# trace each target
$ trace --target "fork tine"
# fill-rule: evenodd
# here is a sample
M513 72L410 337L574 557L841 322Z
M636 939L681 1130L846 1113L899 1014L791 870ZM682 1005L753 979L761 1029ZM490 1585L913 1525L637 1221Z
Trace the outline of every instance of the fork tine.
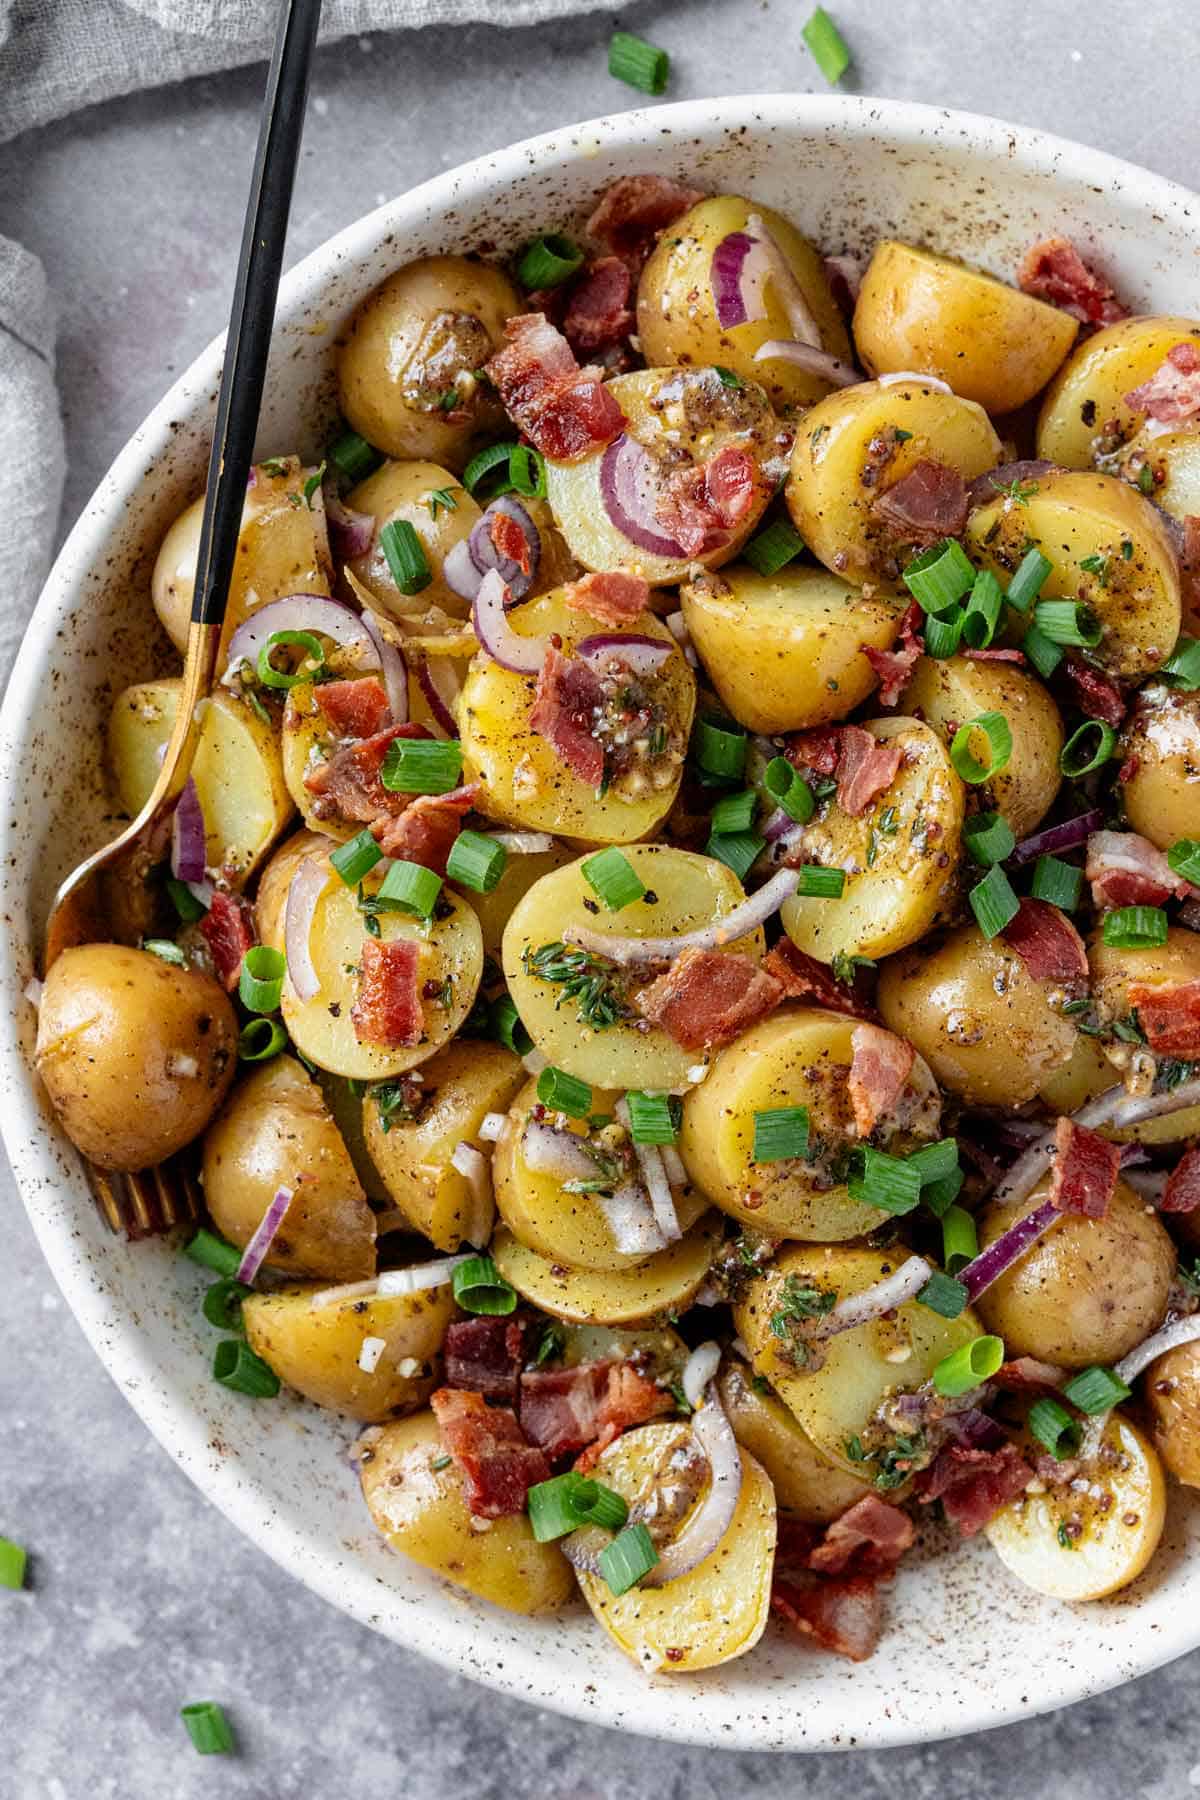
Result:
M164 1229L160 1211L157 1180L157 1168L128 1174L125 1179L129 1203L129 1215L126 1221L126 1232L131 1239L159 1233Z
M115 1235L125 1228L124 1213L113 1176L109 1172L87 1162L85 1166L94 1200L102 1217Z

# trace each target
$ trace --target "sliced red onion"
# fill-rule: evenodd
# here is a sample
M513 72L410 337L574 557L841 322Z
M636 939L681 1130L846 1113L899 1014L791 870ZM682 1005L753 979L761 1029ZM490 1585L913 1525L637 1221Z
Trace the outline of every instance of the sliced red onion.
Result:
M682 650L686 660L693 669L699 669L699 659L691 640L682 610L678 610L667 616L664 621Z
M479 1128L478 1135L484 1142L494 1143L498 1141L507 1123L507 1115L499 1112L490 1112L484 1115Z
M709 1340L692 1351L681 1373L680 1383L688 1405L694 1409L699 1408L705 1391L716 1375L720 1364L721 1356L720 1346L714 1340Z
M471 1197L472 1212L470 1220L464 1225L463 1234L465 1241L478 1248L487 1243L494 1217L494 1209L490 1161L478 1148L466 1141L459 1141L455 1146L450 1159L453 1167L467 1182Z
M523 1068L532 1076L538 1076L548 1065L548 1058L534 1045L521 1059Z
M387 638L369 610L363 609L362 623L378 656L394 725L407 723L409 713L407 669L403 652Z
M549 636L523 637L513 631L506 618L508 589L498 571L492 570L483 578L473 603L472 616L475 632L481 647L500 666L518 674L533 675L540 672L549 642Z
M471 1254L465 1253L446 1257L412 1267L386 1271L374 1278L323 1289L313 1294L310 1301L311 1308L318 1309L362 1299L385 1298L425 1291L448 1284L457 1268L471 1259Z
M1102 827L1104 816L1100 810L1091 810L1074 818L1046 828L1018 843L1008 859L1018 865L1034 860L1042 854L1054 854L1085 845L1089 835Z
M177 879L186 882L200 882L205 879L206 865L206 824L194 777L189 776L180 794L172 819L171 842L171 871Z
M417 680L434 719L450 739L459 735L459 727L451 706L460 691L461 685L449 659L443 658L433 659L421 654L416 663Z
M44 988L43 982L34 976L27 981L23 990L23 998L37 1010L40 1010Z
M252 1286L261 1266L268 1254L272 1243L293 1199L293 1189L281 1186L276 1192L263 1217L244 1250L234 1279L243 1285Z
M628 1255L647 1256L665 1248L667 1241L660 1230L642 1187L637 1182L627 1181L619 1186L611 1196L599 1192L592 1196L609 1225L617 1251ZM590 1173L596 1173L594 1164Z
M385 1338L369 1336L363 1339L358 1358L358 1368L366 1374L374 1374L387 1347Z
M857 299L861 284L864 267L863 260L852 252L823 257L823 269L836 299L841 300L836 288L838 283L844 284L847 299L851 308Z
M199 881L190 881L186 884L193 897L203 906L207 909L211 907L216 891L215 884L207 878Z
M1136 1143L1128 1143L1121 1147L1119 1159L1119 1166L1123 1174L1130 1166L1147 1163L1150 1159L1148 1150L1143 1145Z
M1052 1200L1048 1199L1038 1207L1018 1220L958 1273L957 1278L967 1290L968 1300L972 1303L1017 1260L1057 1221L1064 1217Z
M767 819L762 828L762 834L766 843L774 843L793 827L796 823L788 813L781 808L777 808Z
M528 854L541 854L553 848L554 840L550 833L530 831L497 831L484 834L491 840L499 844L511 854L519 855Z
M302 1002L310 1001L320 991L320 981L311 958L310 937L316 906L329 880L328 869L314 857L307 857L301 863L289 886L285 906L285 955L288 980L298 999Z
M642 1586L659 1587L687 1575L715 1551L732 1523L740 1496L743 1471L739 1447L714 1386L707 1387L705 1403L692 1414L691 1433L708 1460L711 1479L707 1494L678 1536L661 1550L658 1563L643 1579ZM638 1510L631 1510L631 1521Z
M497 570L517 601L525 598L535 581L540 563L541 547L540 533L526 509L511 495L502 495L493 500L471 530L468 541L469 555L479 573L485 575L493 570ZM527 568L499 552L491 536L491 523L497 515L504 515L520 529L525 542Z
M761 240L766 250L770 274L775 286L776 294L787 315L793 339L817 346L821 345L821 333L803 290L789 262L759 215L751 214L747 221L747 230Z
M576 654L595 669L602 670L614 655L636 676L654 675L674 652L674 646L650 635L633 633L607 633L587 637L576 644Z
M642 1180L648 1195L655 1223L659 1233L666 1242L676 1241L682 1236L667 1175L659 1149L656 1145L640 1143L633 1139L631 1120L627 1099L622 1097L614 1108L616 1117L629 1133Z
M816 345L793 339L771 339L764 342L755 353L754 362L777 359L828 381L835 387L842 388L862 383L865 378L861 372Z
M765 243L746 229L726 234L715 247L710 264L710 282L718 324L724 330L761 320L767 316L764 294L765 281L772 270Z
M464 538L455 543L444 557L442 568L443 578L454 593L465 600L473 601L478 592L482 579L482 573L477 567L470 553L468 540Z
M597 1165L574 1133L537 1121L529 1121L522 1132L521 1153L528 1168L535 1173L548 1175L560 1180L585 1179L595 1176Z
M883 387L889 387L907 383L917 383L935 391L951 394L952 390L949 384L942 379L932 375L916 371L894 371L877 377L878 384Z
M477 1189L487 1181L489 1167L488 1160L478 1148L465 1140L460 1140L453 1149L450 1160L452 1165L471 1185L473 1189Z
M889 1275L860 1293L849 1296L837 1303L821 1323L820 1334L823 1338L883 1317L916 1296L927 1283L932 1273L931 1265L922 1257L914 1255L909 1257Z
M1155 1361L1168 1352L1200 1338L1200 1314L1195 1314L1164 1326L1129 1352L1115 1365L1114 1373L1128 1386Z
M673 560L685 559L685 552L676 540L664 534L656 515L660 486L658 463L637 439L623 433L606 448L601 460L599 481L602 504L611 524L626 538L638 548L650 554Z
M779 871L759 889L727 915L705 928L673 937L629 938L595 931L586 926L568 925L563 932L564 941L602 956L621 967L674 960L685 951L715 949L746 936L773 916L798 886L798 871L785 869Z
M362 618L344 603L320 595L298 594L276 600L254 610L233 634L228 647L228 663L221 682L235 688L240 684L240 669L244 662L256 671L260 651L274 633L282 631L305 631L327 637L344 649L354 650L373 662L378 659L374 641Z
M332 552L339 564L356 560L368 554L373 545L375 533L375 520L373 515L355 511L347 507L328 482L324 491L325 511Z
M671 1188L682 1188L689 1185L689 1180L683 1160L674 1145L668 1144L659 1147L664 1169Z

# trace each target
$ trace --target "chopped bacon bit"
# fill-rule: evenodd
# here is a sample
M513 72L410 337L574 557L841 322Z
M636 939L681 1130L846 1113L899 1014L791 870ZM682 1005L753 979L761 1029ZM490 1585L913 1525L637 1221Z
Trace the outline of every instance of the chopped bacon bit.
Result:
M900 767L902 752L900 745L879 741L860 726L846 725L840 728L840 745L837 769L837 799L839 807L850 816L862 816L881 793L891 786Z
M1068 1118L1060 1117L1055 1126L1055 1156L1049 1197L1059 1212L1096 1219L1104 1217L1116 1189L1120 1165L1120 1147Z
M667 176L656 174L638 174L618 178L605 190L587 222L587 234L624 262L636 277L651 252L656 236L704 197L701 191Z
M326 761L315 766L304 775L304 786L317 797L314 811L319 818L338 816L348 821L371 822L382 815L399 813L407 803L406 797L384 788L379 774L388 746L396 739L425 739L433 734L422 724L404 724L381 731L340 748Z
M445 876L449 855L461 829L463 816L472 806L479 791L479 783L472 783L439 795L421 795L410 800L398 817L390 816L372 821L372 831L386 857L420 864L440 875Z
M1141 759L1135 754L1124 758L1117 771L1117 783L1124 785L1133 780L1140 766Z
M444 1443L464 1476L464 1500L473 1516L493 1519L525 1512L529 1487L550 1478L550 1468L542 1451L527 1444L514 1413L507 1407L489 1407L481 1394L443 1387L432 1394L430 1401Z
M552 1460L590 1445L587 1467L591 1467L602 1450L624 1430L674 1409L673 1398L626 1363L603 1359L560 1370L533 1370L521 1375L520 1412L523 1430Z
M906 544L931 545L946 537L957 537L965 529L968 511L967 485L957 471L932 458L923 458L896 482L875 497L871 509L873 516L882 522L898 540Z
M877 1573L892 1568L915 1541L915 1527L906 1513L872 1494L867 1494L853 1504L827 1527L821 1541L809 1555L808 1566L812 1571L828 1575L842 1575L851 1565L858 1574Z
M653 1023L662 1026L675 1041L687 1049L712 1049L724 1046L774 1009L782 997L781 985L748 955L717 950L689 949L670 968L636 995L637 1010Z
M1064 673L1073 690L1077 705L1087 716L1098 719L1114 728L1119 728L1124 719L1126 708L1125 700L1117 686L1080 658L1069 654L1064 669Z
M693 464L668 475L655 515L685 556L700 556L725 544L754 506L757 484L757 466L749 452L734 445L727 445L703 464Z
M1108 325L1128 316L1128 309L1119 302L1112 287L1084 262L1074 244L1065 236L1053 236L1033 244L1023 257L1017 272L1017 283L1023 292L1066 311L1082 322L1091 325Z
M444 1342L445 1376L447 1387L472 1391L491 1399L515 1401L518 1394L527 1322L519 1314L508 1317L483 1316L455 1321L447 1329Z
M499 557L516 564L522 573L528 575L531 571L530 548L526 535L519 522L498 508L489 518L488 534Z
M630 304L632 296L632 277L629 269L619 257L609 256L590 263L572 285L563 318L564 335L577 355L590 356L610 349L620 344L633 328L634 317Z
M878 697L880 705L891 706L897 703L917 661L923 653L923 644L916 634L923 617L922 610L914 600L906 610L900 621L900 634L898 646L885 650L868 645L863 646L864 654L881 682Z
M1172 986L1149 987L1139 984L1130 987L1129 998L1151 1050L1155 1055L1189 1060L1200 1056L1200 979Z
M912 1070L916 1054L912 1045L892 1032L872 1023L857 1024L851 1035L852 1059L848 1077L848 1087L859 1136L868 1138L880 1120L894 1113Z
M1002 929L1001 936L1020 956L1031 976L1037 980L1051 981L1068 988L1086 986L1089 971L1086 950L1082 938L1068 917L1057 907L1041 899L1025 898L1020 901L1017 915Z
M1182 522L1179 556L1184 617L1183 622L1185 629L1193 634L1200 630L1200 515L1186 515Z
M378 677L369 676L360 679L331 681L317 685L314 692L317 703L339 736L358 739L367 738L383 730L390 720L391 712L386 692Z
M424 1029L424 1021L417 980L420 949L415 941L400 939L383 942L368 937L362 946L357 996L351 1008L351 1017L357 1041L392 1048L419 1045Z
M877 1646L882 1628L882 1600L875 1578L864 1575L823 1579L811 1576L794 1581L774 1580L771 1595L771 1609L803 1636L812 1638L818 1646L859 1662L869 1658Z
M915 1479L923 1502L928 1503L941 1499L947 1520L956 1525L963 1536L975 1536L1005 1504L1024 1492L1033 1473L1016 1447L1009 1443L998 1449L982 1449L956 1444L943 1447L931 1467Z
M1193 421L1200 412L1200 348L1193 340L1184 340L1172 346L1163 362L1149 379L1123 396L1125 405L1163 424L1178 424Z
M1159 1206L1161 1212L1178 1214L1189 1213L1200 1207L1200 1145L1193 1145L1183 1156L1169 1176Z
M1027 660L1023 651L1012 647L990 647L978 649L967 648L962 652L965 657L971 660L1001 662L1006 662L1018 666L1024 666Z
M794 767L809 769L820 776L831 776L836 773L840 751L840 726L825 726L812 728L790 734L785 741L785 754Z
M568 659L552 644L547 646L529 718L529 729L548 740L562 762L588 787L599 788L604 776L604 750L593 732L597 709L603 705L603 687L597 674L582 659Z
M1006 1391L1025 1392L1032 1390L1044 1392L1051 1392L1058 1389L1066 1378L1068 1371L1062 1367L1030 1357L1023 1356L1006 1361L992 1378L995 1384Z
M245 954L256 942L252 911L244 900L218 889L214 894L208 911L199 924L199 929L209 949L216 974L226 990L231 992L237 987Z
M1096 906L1159 905L1171 896L1184 897L1192 893L1190 885L1180 879L1170 867L1165 855L1147 839L1134 832L1098 831L1088 837L1085 871Z
M828 967L799 949L788 938L781 938L767 953L761 966L782 985L784 998L806 1000L820 1007L872 1022L878 1016L857 985L863 974L856 970L856 987L848 987L836 980Z
M591 572L580 579L566 584L561 593L567 607L614 628L634 623L649 606L649 584L644 578L621 571Z
M510 416L542 453L557 460L574 460L606 444L620 434L626 420L615 398L603 384L599 369L580 369L565 337L542 314L534 313L513 317L505 322L506 345L491 358L485 368Z

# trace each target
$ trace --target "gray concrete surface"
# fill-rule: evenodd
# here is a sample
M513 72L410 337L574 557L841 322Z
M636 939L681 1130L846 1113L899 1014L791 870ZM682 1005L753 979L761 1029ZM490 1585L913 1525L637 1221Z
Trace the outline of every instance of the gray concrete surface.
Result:
M208 1508L118 1398L51 1284L6 1173L0 1176L0 1529L33 1550L31 1591L0 1597L0 1796L5 1800L325 1800L325 1796L573 1800L709 1800L709 1796L907 1796L917 1800L1178 1800L1200 1788L1200 1731L1192 1702L1200 1655L1075 1710L951 1746L804 1761L681 1750L574 1725L454 1680L353 1624L292 1583ZM61 306L60 370L70 463L64 529L126 437L176 373L225 320L262 74L253 70L108 105L0 148L0 228L42 256ZM850 84L859 91L957 105L1057 130L1195 183L1200 139L1194 80L1194 8L1184 0L1075 0L968 7L955 0L841 0L833 9L857 57ZM547 30L472 29L355 40L320 52L291 238L295 257L389 194L489 147L633 100L606 78L604 48L614 15L604 12ZM619 21L672 49L672 96L822 87L798 36L809 0L657 0L622 13ZM181 1700L219 1698L237 1723L238 1759L196 1758L176 1716Z

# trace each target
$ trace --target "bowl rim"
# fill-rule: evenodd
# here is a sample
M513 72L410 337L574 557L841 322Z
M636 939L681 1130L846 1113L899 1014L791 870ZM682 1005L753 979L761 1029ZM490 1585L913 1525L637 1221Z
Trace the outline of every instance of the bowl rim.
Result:
M0 1130L19 1191L46 1261L93 1350L151 1433L202 1492L254 1544L333 1606L446 1669L589 1724L629 1728L619 1701L576 1691L533 1648L488 1669L470 1652L474 1625L468 1616L435 1641L422 1636L417 1613L405 1630L382 1626L367 1586L347 1584L342 1555L313 1556L299 1527L273 1509L254 1481L240 1481L237 1461L206 1458L203 1418L156 1384L140 1331L129 1317L116 1312L73 1237L31 1201L38 1188L55 1182L54 1146L20 1042L21 975L11 954L1 971L0 1058L11 1097L0 1113ZM694 99L632 110L555 128L448 169L354 220L298 261L281 282L276 325L325 282L332 267L358 261L381 237L423 213L436 216L477 183L524 182L531 170L561 162L583 143L616 152L647 147L664 131L716 143L732 128L792 127L862 138L880 135L900 149L921 150L937 126L983 157L1001 158L1018 171L1118 190L1141 206L1195 233L1200 197L1173 181L1113 155L1037 129L958 109L868 96L780 92ZM225 335L223 331L206 345L132 434L102 478L62 545L25 629L0 706L0 746L17 744L57 625L78 601L84 572L104 545L180 404L217 383ZM1022 1708L986 1700L942 1712L924 1727L891 1715L855 1718L853 1733L831 1731L765 1744L760 1730L703 1728L697 1711L656 1704L650 1736L712 1748L811 1750L934 1742L1049 1712L1148 1672L1200 1645L1200 1621L1181 1610L1132 1666L1121 1660L1097 1672L1082 1658ZM0 758L0 869L17 866L19 829L11 801L13 758Z

